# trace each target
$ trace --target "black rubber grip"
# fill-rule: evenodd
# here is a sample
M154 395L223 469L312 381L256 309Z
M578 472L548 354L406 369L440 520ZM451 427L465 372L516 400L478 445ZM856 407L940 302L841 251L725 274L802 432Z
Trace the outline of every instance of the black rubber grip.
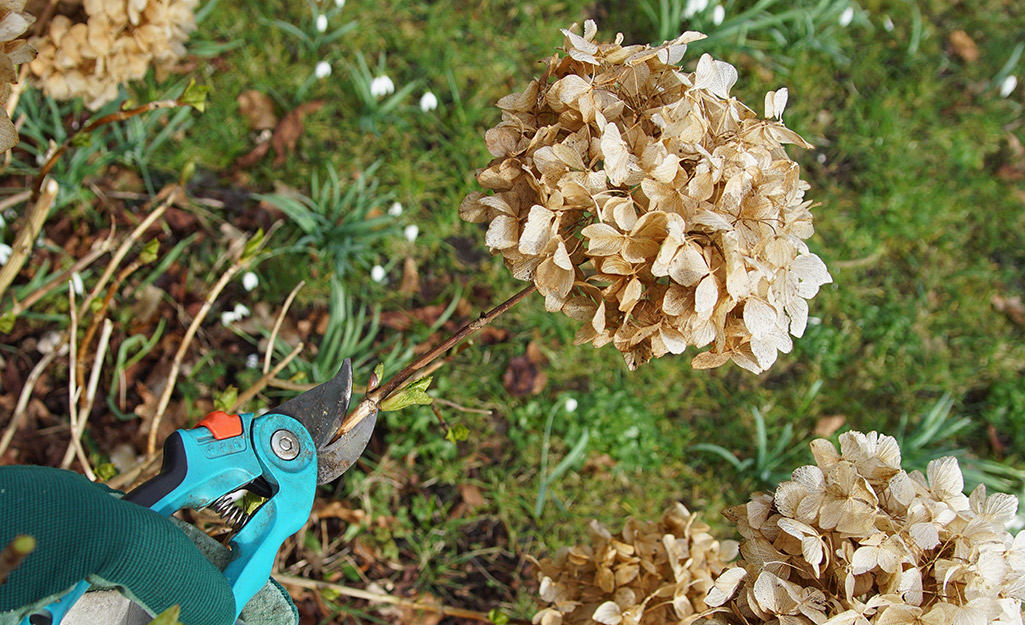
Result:
M163 448L163 458L161 472L126 495L124 499L148 508L153 506L157 502L182 484L188 472L188 465L183 440L180 433L176 431L166 438Z

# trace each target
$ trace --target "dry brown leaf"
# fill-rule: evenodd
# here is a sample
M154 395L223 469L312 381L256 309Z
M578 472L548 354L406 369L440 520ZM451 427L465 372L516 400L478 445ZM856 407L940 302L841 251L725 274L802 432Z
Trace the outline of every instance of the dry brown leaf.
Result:
M278 119L274 112L274 104L270 97L258 90L248 90L240 94L237 99L240 111L250 129L258 131L274 129L278 124Z
M963 30L957 30L950 33L948 40L955 53L965 61L971 63L977 61L980 55L978 47L974 40Z
M1004 314L1016 325L1021 327L1025 327L1025 303L1020 295L1005 297L995 293L991 298L991 302L995 310Z
M295 149L297 142L303 131L303 117L319 110L324 106L324 101L318 100L301 104L286 115L279 123L275 129L271 139L271 143L275 150L276 154L274 162L274 166L280 166L284 164L287 158Z
M830 415L819 418L812 433L816 436L824 438L830 437L844 425L846 420L845 415Z

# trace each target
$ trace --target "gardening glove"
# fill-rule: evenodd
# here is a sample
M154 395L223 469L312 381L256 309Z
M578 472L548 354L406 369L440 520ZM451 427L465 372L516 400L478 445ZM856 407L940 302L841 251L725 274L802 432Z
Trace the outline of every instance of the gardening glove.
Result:
M24 617L38 611L63 595L84 578L98 588L117 588L153 616L176 604L181 608L179 620L186 625L225 625L233 622L235 603L231 588L220 571L230 560L230 552L196 528L133 503L121 500L119 493L72 472L46 467L0 466L0 549L21 533L35 537L36 547L0 586L0 625L18 625ZM248 625L297 625L298 613L287 593L276 583L269 583L247 605L239 618ZM74 608L64 621L74 622Z

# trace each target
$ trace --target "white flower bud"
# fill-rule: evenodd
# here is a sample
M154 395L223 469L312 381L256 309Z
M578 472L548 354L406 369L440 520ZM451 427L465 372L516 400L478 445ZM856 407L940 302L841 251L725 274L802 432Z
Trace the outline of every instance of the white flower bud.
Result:
M386 275L386 271L383 267L379 265L375 265L371 271L371 279L376 282L381 283L385 280Z
M706 9L708 5L708 0L688 0L682 15L685 18L690 18Z
M379 98L394 93L395 89L393 81L386 74L375 78L371 81L370 90L372 97Z
M565 409L569 412L575 412L578 406L578 401L571 397L566 399L565 404Z
M243 274L242 279L242 284L244 288L248 292L253 291L259 284L259 278L254 272L250 271Z
M37 343L36 349L39 353L44 355L52 353L55 348L61 343L61 336L59 332L55 331L51 331L41 336Z
M332 69L330 63L326 61L321 61L316 64L314 74L317 79L323 79L331 75Z
M405 227L404 231L404 235L406 239L410 242L414 242L418 235L418 225L412 224Z
M438 101L436 96L432 92L428 91L422 95L419 104L420 107L423 112L427 112L434 110L438 107Z
M246 367L249 369L257 369L260 364L260 360L258 354L252 353L247 356L246 361Z
M883 26L886 31L891 32L894 30L895 26L892 20L889 16L886 16L883 22Z
M388 213L390 216L397 217L401 215L403 211L403 206L397 201L392 204L388 210Z
M334 0L335 6L339 8L343 8L345 5L345 0Z
M315 24L316 30L320 33L326 32L328 25L328 20L326 15L322 14L317 16Z
M1015 89L1017 85L1017 77L1013 74L1007 76L1001 83L999 92L1002 97L1008 97Z
M70 281L73 289L77 295L82 295L84 290L84 286L83 281L81 275L77 272L73 272Z
M839 19L839 25L842 27L846 27L851 24L854 17L854 7L848 6L842 13Z
M725 10L722 5L718 5L713 9L712 16L712 20L715 25L721 25L725 17Z
M11 247L4 243L0 243L0 266L6 264L10 257L13 251Z
M241 319L246 317L250 315L250 310L243 304L239 303L234 306L234 313L237 319Z
M221 323L226 326L230 325L239 319L239 318L234 311L225 311L221 313Z

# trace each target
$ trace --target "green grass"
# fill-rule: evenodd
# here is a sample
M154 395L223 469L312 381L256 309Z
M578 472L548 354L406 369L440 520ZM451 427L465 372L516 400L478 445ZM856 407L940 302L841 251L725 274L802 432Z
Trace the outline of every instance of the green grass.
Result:
M738 470L720 457L692 449L698 442L719 445L747 467L759 464L754 410L763 416L769 450L790 428L795 465L811 461L806 449L819 418L843 415L847 428L897 433L903 418L912 431L946 393L954 400L950 415L970 420L949 444L980 458L1025 468L1025 331L991 306L993 295L1025 295L1025 186L997 175L1014 158L1009 136L1022 140L1023 88L1002 99L993 84L1020 36L1025 8L999 0L959 3L870 0L849 28L829 27L831 54L816 46L781 46L769 35L756 58L743 46L718 39L708 50L737 65L741 76L733 93L759 111L765 90L786 86L791 90L786 122L818 147L795 156L812 186L817 232L809 246L828 263L834 279L810 304L814 323L768 373L756 377L734 367L694 372L687 356L654 361L631 374L614 348L573 347L574 322L546 312L536 296L497 321L510 340L466 349L435 374L433 394L475 411L440 406L446 421L470 428L468 441L452 444L429 407L382 415L368 473L352 474L339 491L375 514L397 517L393 530L364 533L390 559L413 554L423 590L485 612L492 599L525 617L532 585L471 601L460 591L468 552L484 563L503 560L484 545L461 539L466 524L496 520L509 537L505 549L536 554L581 540L590 517L618 529L628 515L654 519L669 501L679 500L721 530L719 511L765 486L757 472ZM331 28L356 20L358 27L314 52L267 19L309 26L306 3L275 1L215 7L196 35L206 49L224 43L231 49L201 61L195 75L212 86L206 114L194 117L179 141L164 144L146 158L151 175L173 176L188 162L196 162L208 185L269 194L281 183L309 195L313 172L337 171L343 183L371 169L382 193L404 204L401 224L418 224L420 235L414 246L398 238L367 259L371 265L415 259L424 289L412 297L353 275L343 279L349 295L387 311L447 303L458 289L467 295L468 319L522 288L484 248L482 228L460 222L455 209L488 159L482 133L500 119L494 101L527 83L562 39L558 29L594 16L604 37L621 29L637 42L653 40L658 31L636 3L566 1L453 3L349 1ZM278 168L268 158L238 175L231 164L254 145L234 99L247 88L267 92L282 116L304 102L323 100L324 107L308 116L295 152ZM300 278L312 281L296 304L304 310L327 308L330 268L325 259L298 267L291 255L271 258L259 267L273 308ZM397 88L416 82L406 99L387 112L368 110L351 81L360 54L372 70L382 58ZM532 341L547 358L547 384L538 396L511 397L501 382L511 359L524 355ZM584 460L546 484L544 513L534 518L544 452L550 473L588 431ZM449 517L467 480L479 486L487 503L457 522ZM949 51L948 34L964 29L980 46L980 60L967 63ZM547 415L569 396L579 400L577 412L556 415L544 450ZM439 96L439 109L423 114L416 104L427 89ZM307 82L319 59L333 63L329 79ZM301 234L288 225L275 245L293 245ZM206 371L213 380L227 375L221 363ZM187 396L200 398L204 385L190 384ZM420 325L407 338L422 341L427 327ZM214 216L230 222L237 214L226 210ZM688 53L683 63L691 68L698 55ZM1025 61L1011 71L1025 75Z

